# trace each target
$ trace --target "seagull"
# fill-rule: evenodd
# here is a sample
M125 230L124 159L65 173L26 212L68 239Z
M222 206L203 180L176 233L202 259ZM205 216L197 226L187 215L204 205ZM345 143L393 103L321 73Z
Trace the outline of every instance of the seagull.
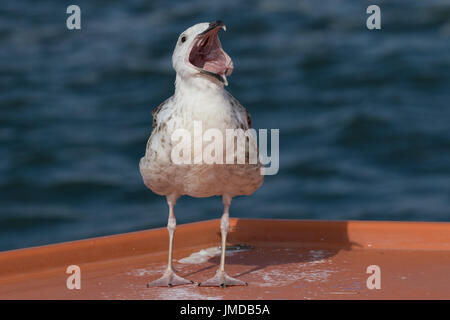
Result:
M251 118L247 111L224 87L228 85L227 77L233 72L233 61L222 48L218 35L221 29L226 30L225 24L220 20L209 23L199 23L182 32L177 41L172 58L172 65L176 72L175 91L173 95L152 111L153 121L152 131L147 143L145 155L140 161L139 165L144 184L155 193L166 197L169 208L167 228L169 236L168 266L162 277L147 284L147 287L172 286L195 283L178 275L172 264L172 255L174 235L176 224L174 209L177 199L181 196L201 197L222 196L223 212L220 223L221 237L221 256L220 265L214 277L197 285L202 286L219 286L248 285L243 281L229 276L225 271L225 256L227 233L229 229L229 210L233 196L250 195L263 184L263 176L260 170L262 166L259 160L254 163L178 163L173 161L172 152L176 144L171 137L178 128L193 134L193 145L203 138L194 133L194 121L200 121L203 129L213 128L225 134L227 129L238 129L247 130L251 128ZM250 147L245 149L246 161L251 147L256 148L256 138L248 137ZM201 153L207 146L202 146Z

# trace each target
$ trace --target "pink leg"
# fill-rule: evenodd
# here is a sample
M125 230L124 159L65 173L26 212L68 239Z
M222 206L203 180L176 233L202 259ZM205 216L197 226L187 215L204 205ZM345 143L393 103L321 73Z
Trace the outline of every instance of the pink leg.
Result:
M215 275L215 276L202 283L199 283L199 286L218 286L222 287L240 285L247 285L247 283L241 280L233 278L227 275L225 271L225 260L226 242L227 234L229 227L229 209L232 199L230 195L224 194L223 197L224 211L221 220L221 227L222 247L220 266Z
M172 265L172 254L174 233L176 228L176 221L174 213L174 206L178 197L177 195L167 196L167 201L169 205L169 215L167 228L169 232L169 247L168 262L168 266L165 272L162 277L147 284L147 287L173 286L187 284L191 284L195 282L185 279L177 275Z

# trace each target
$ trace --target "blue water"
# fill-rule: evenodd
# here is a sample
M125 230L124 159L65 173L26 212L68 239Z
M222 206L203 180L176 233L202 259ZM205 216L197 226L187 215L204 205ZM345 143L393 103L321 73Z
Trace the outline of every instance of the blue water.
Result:
M172 94L174 78L170 57L179 33L194 23L223 19L229 31L220 34L223 47L234 61L235 69L228 89L251 112L254 128L280 128L280 172L266 178L264 184L253 196L236 198L231 207L231 216L261 218L396 220L450 221L450 3L446 1L377 1L382 10L382 31L370 31L365 27L366 9L373 2L328 0L260 1L75 1L82 9L82 31L70 31L65 27L67 2L61 1L4 1L0 7L0 250L4 250L166 226L167 209L164 199L145 188L137 168L152 126L151 110ZM220 198L195 199L183 197L176 206L177 223L184 223L220 217L222 207Z

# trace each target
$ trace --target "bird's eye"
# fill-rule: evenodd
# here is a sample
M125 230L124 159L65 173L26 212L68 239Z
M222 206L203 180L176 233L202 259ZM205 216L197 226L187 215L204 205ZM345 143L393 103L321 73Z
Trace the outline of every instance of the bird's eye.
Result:
M181 42L184 43L186 40L187 39L186 36L182 36L181 38Z

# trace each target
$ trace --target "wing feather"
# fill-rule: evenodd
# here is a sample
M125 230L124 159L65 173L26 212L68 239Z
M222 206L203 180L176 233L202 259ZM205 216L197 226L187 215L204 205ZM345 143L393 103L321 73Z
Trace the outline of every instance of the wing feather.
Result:
M166 105L172 97L170 97L163 102L157 107L154 109L153 109L151 114L153 118L152 130L154 130L157 125L157 118L159 113Z
M251 120L251 116L250 114L245 107L242 106L237 99L233 97L230 93L226 91L227 94L231 102L231 104L235 112L239 113L243 116L245 123L244 129L250 129L252 126Z

